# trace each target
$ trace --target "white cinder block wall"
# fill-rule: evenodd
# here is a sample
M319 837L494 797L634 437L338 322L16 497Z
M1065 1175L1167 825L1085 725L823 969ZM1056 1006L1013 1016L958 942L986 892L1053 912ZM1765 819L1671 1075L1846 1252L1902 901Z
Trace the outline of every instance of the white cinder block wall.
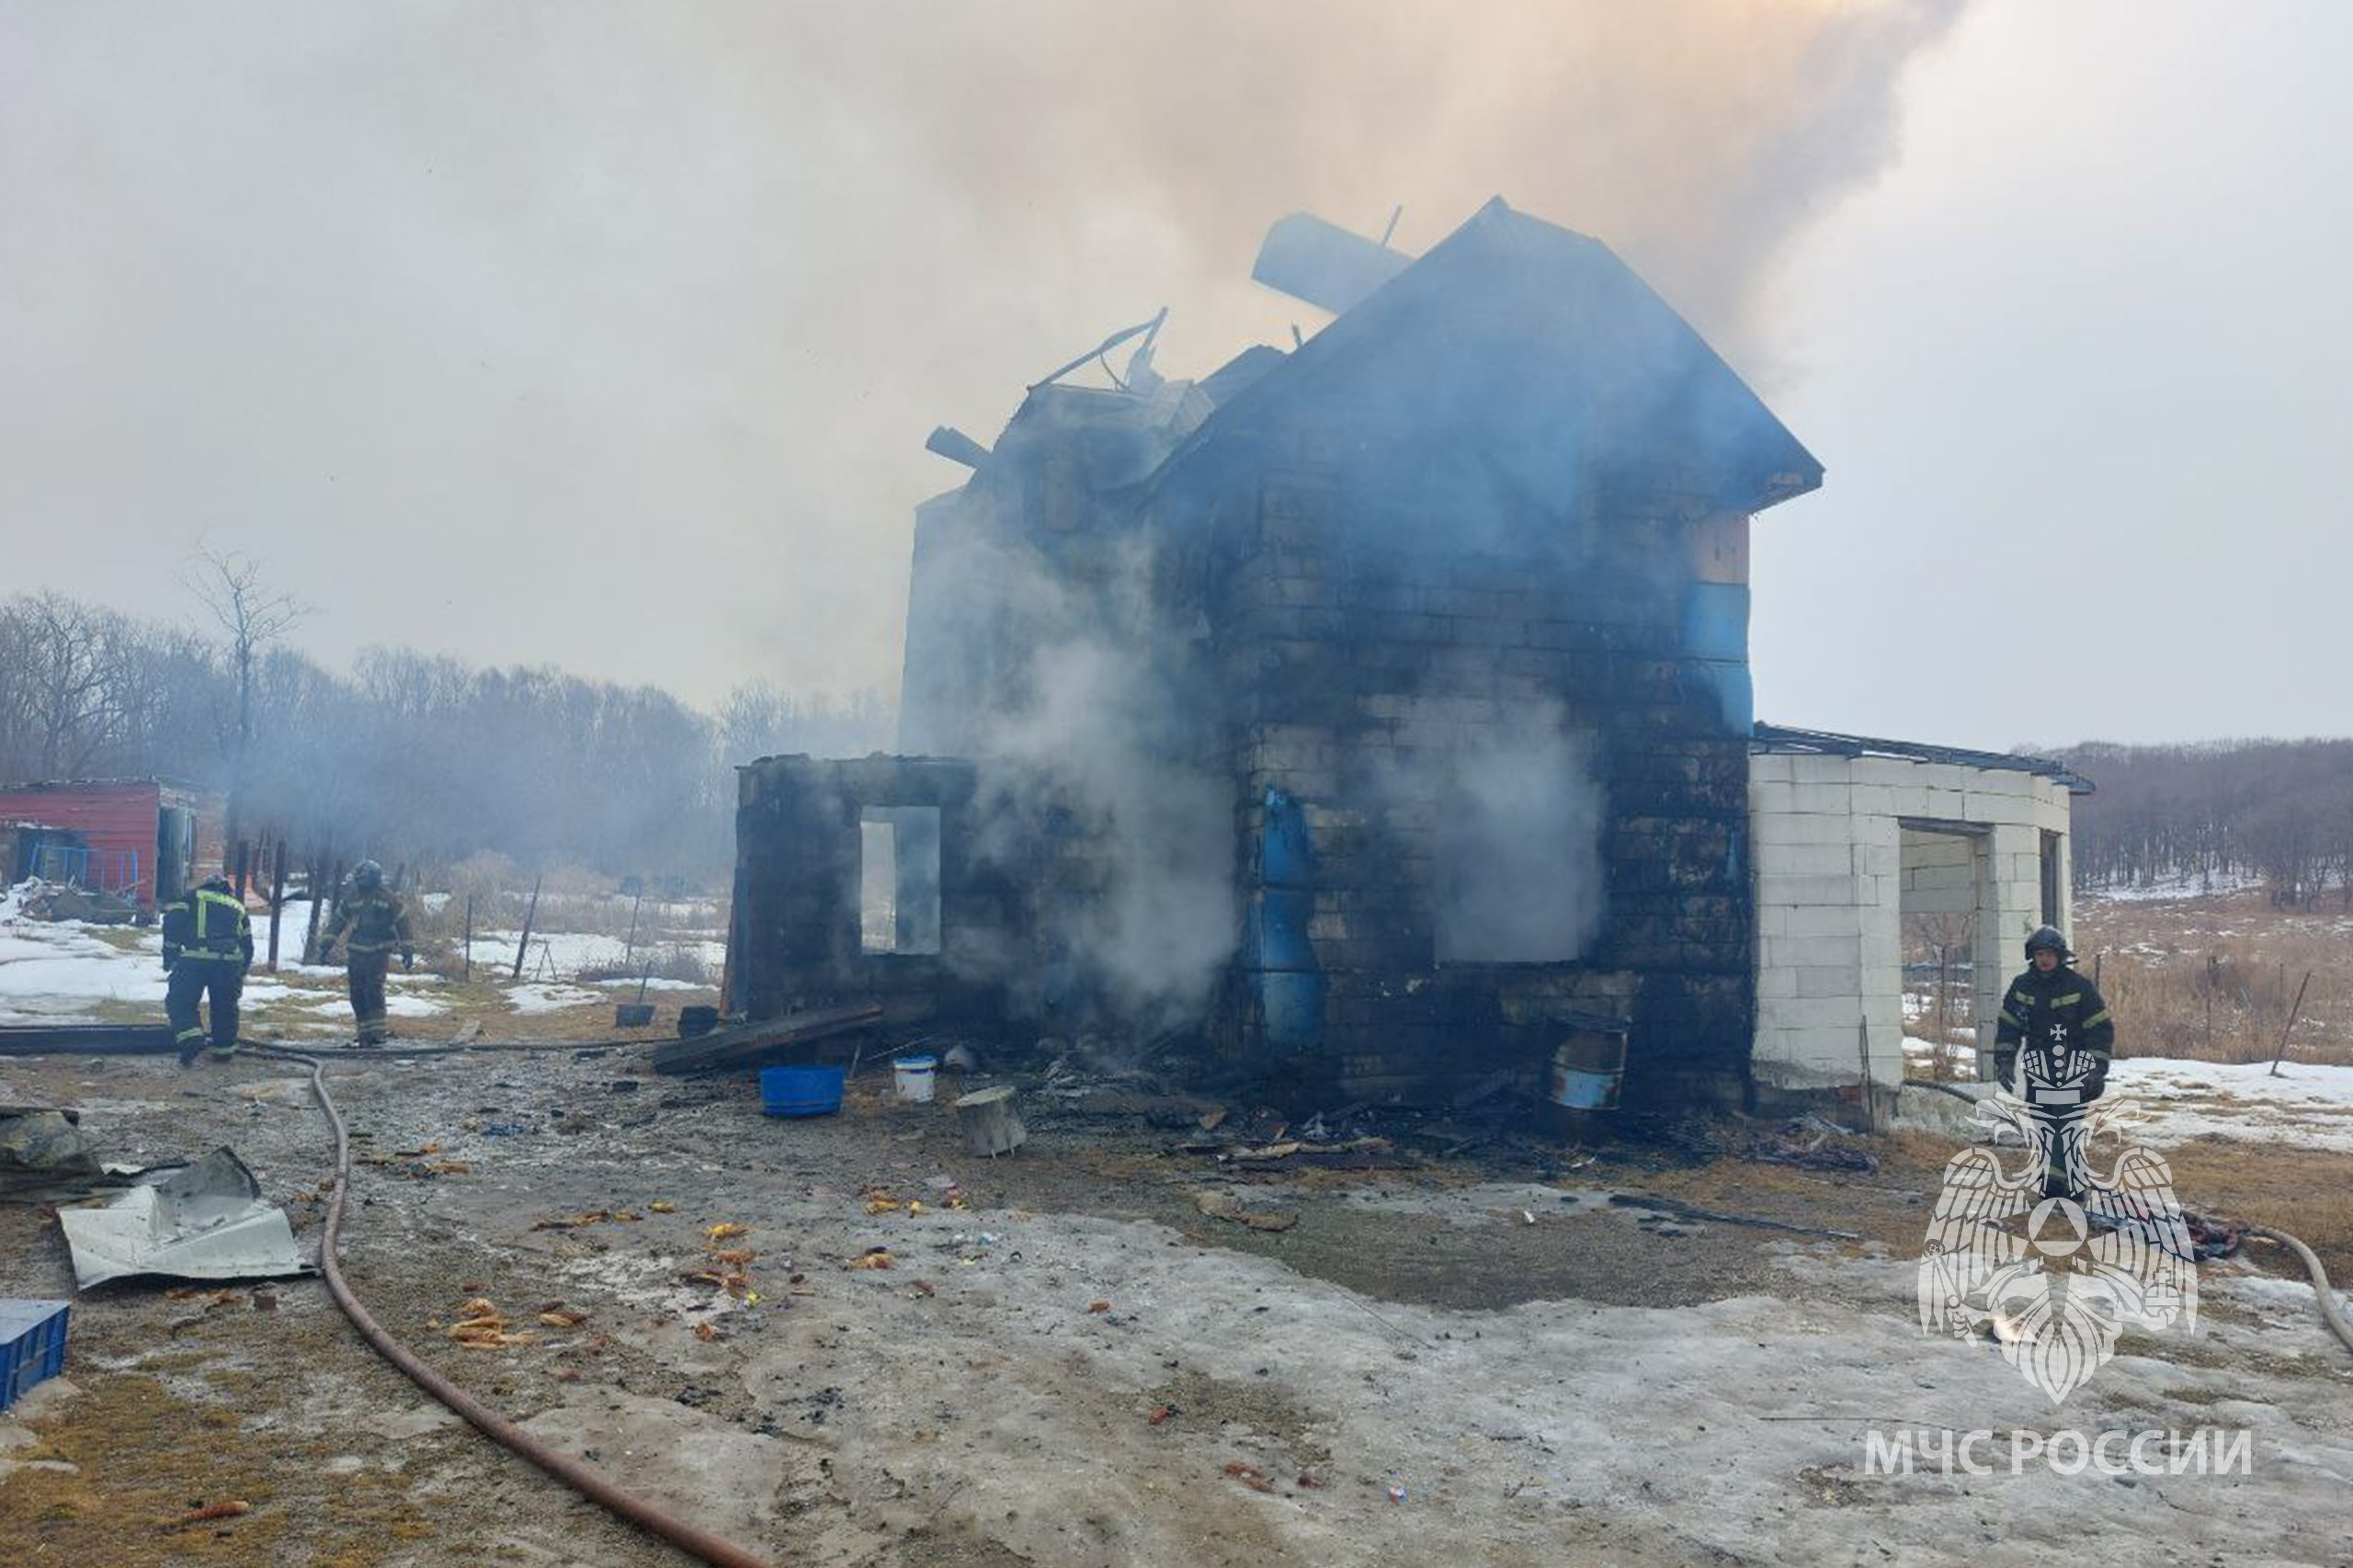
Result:
M1976 1016L1992 1018L2008 976L2023 964L2022 939L2042 920L2041 834L2059 834L2059 924L2069 926L2066 858L2071 801L2065 784L2027 771L1887 757L1759 751L1751 757L1750 802L1757 934L1757 1020L1753 1065L1760 1085L1790 1091L1854 1085L1868 1062L1872 1082L1891 1085L1904 1077L1900 921L1907 902L1919 912L1977 912ZM1906 832L1906 821L1950 832Z

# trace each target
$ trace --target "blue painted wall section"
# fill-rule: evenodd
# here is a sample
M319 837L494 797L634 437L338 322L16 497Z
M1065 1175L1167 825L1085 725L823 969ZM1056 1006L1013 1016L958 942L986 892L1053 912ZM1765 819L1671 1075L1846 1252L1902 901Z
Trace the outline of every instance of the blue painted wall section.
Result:
M1687 658L1697 661L1694 671L1713 696L1726 730L1745 736L1754 728L1754 691L1747 660L1750 593L1745 585L1693 581L1685 590L1681 620L1682 648Z
M1243 959L1261 1011L1267 1044L1286 1051L1308 1051L1322 1043L1324 1031L1325 981L1308 935L1314 904L1313 843L1302 807L1295 798L1279 789L1268 789L1264 796L1265 822L1259 848L1260 887L1252 900Z

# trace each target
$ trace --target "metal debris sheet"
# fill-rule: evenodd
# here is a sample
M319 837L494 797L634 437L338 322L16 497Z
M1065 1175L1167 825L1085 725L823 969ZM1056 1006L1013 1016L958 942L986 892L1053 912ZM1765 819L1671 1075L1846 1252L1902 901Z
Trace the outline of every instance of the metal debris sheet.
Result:
M59 1218L69 1246L77 1287L84 1290L118 1278L145 1275L212 1280L285 1277L313 1272L302 1261L283 1210L262 1201L256 1178L230 1148L221 1147L189 1165L148 1173L101 1206L60 1210Z

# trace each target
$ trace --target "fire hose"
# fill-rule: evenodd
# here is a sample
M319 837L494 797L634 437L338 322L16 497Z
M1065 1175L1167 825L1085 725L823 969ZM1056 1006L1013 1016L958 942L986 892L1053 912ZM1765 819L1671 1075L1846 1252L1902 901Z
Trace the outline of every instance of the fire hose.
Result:
M348 1129L325 1085L323 1062L315 1058L282 1049L261 1048L253 1054L307 1067L313 1095L330 1124L335 1137L335 1183L321 1237L320 1267L332 1300L368 1343L431 1396L494 1441L621 1518L665 1540L715 1568L775 1568L770 1561L686 1522L617 1486L585 1465L553 1450L466 1392L423 1360L373 1318L352 1291L340 1268L339 1234L350 1171Z
M2286 1245L2296 1254L2308 1272L2320 1312L2325 1324L2339 1341L2353 1351L2353 1329L2338 1307L2325 1270L2319 1258L2305 1243L2291 1234L2268 1227L2249 1226L2244 1233Z
M312 1090L335 1135L335 1183L323 1230L319 1264L332 1299L369 1345L434 1398L494 1441L620 1517L668 1541L715 1568L775 1568L769 1561L682 1520L619 1488L585 1466L554 1451L478 1401L429 1366L378 1323L355 1296L340 1269L339 1235L350 1170L348 1131L324 1082L324 1063L313 1056L265 1046L253 1054L308 1068ZM2305 1242L2271 1227L2248 1226L2244 1233L2290 1247L2308 1272L2324 1323L2348 1350L2353 1350L2353 1330L2336 1303L2325 1267ZM589 1049L554 1042L472 1042L403 1050L403 1056L502 1050L543 1051Z
M2309 1246L2297 1236L2268 1227L2248 1224L2240 1233L2287 1246L2297 1256L2308 1275L2323 1323L2348 1351L2353 1351L2353 1327L2338 1305L2324 1265ZM1979 1097L1953 1085L1938 1082L1925 1082L1913 1085L1942 1091L1973 1106L1979 1103Z

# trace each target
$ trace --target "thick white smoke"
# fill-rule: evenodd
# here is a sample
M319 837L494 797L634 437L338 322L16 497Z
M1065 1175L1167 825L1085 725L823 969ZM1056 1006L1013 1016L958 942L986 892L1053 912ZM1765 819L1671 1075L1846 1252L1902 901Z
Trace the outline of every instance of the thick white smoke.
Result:
M1046 926L1125 1018L1172 1026L1198 1017L1234 943L1237 915L1231 777L1186 766L1160 743L1167 717L1179 699L1143 644L1087 636L1037 647L1030 671L1031 702L1018 716L992 728L983 778L1034 802L1051 801L1100 858L1104 881L1096 896L1047 911Z
M991 0L990 4L400 0L342 7L293 0L133 7L92 2L13 8L0 85L0 514L40 520L54 586L119 580L124 608L181 611L170 575L124 576L169 532L223 527L324 615L306 641L324 659L411 639L426 611L450 651L481 662L551 664L712 700L753 674L804 693L892 685L913 504L953 477L919 442L939 422L988 437L1026 383L1110 329L1172 306L1161 362L1180 376L1319 319L1246 280L1267 223L1301 207L1375 233L1401 203L1400 246L1423 250L1493 196L1610 243L1751 374L1771 347L1751 307L1785 240L1889 161L1902 67L1955 15L1957 0L1500 0L1464 7L1331 0Z
M1582 958L1600 929L1607 902L1602 845L1607 797L1594 769L1592 739L1570 726L1557 701L1533 694L1507 704L1508 720L1495 723L1493 704L1423 699L1384 757L1412 757L1412 762L1383 761L1370 771L1370 784L1386 809L1429 835L1435 846L1435 953L1440 962L1552 962Z

